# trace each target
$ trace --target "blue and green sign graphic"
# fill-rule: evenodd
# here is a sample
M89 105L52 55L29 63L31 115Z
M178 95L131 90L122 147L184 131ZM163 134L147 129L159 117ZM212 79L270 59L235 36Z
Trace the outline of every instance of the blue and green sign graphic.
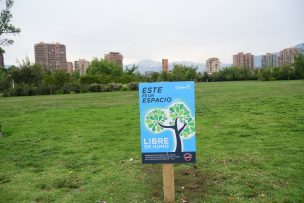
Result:
M142 157L142 163L191 163L195 162L196 156L195 116L194 87L194 82L161 82L159 83L139 83L139 90L140 116L141 143Z

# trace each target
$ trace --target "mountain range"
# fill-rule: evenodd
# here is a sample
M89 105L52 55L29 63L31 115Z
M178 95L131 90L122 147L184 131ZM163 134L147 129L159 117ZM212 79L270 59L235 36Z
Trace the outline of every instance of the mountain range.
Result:
M160 61L148 59L143 59L145 60L141 60L134 64L127 64L128 67L130 67L134 65L138 66L138 71L142 74L143 74L148 71L150 71L161 72L162 68L162 62ZM170 63L169 64L169 70L172 70L174 65L175 64L179 64L189 66L193 66L198 68L197 71L200 72L204 72L205 70L205 63L201 63L189 61L174 61ZM223 68L224 67L229 67L233 64L221 64Z
M145 60L141 60L134 64L127 64L128 67L131 67L133 65L137 65L138 67L138 71L143 74L147 71L151 71L160 72L162 68L162 64L160 59L160 61L148 59L143 59ZM201 63L189 61L174 61L170 63L169 64L169 70L172 70L174 64L180 64L189 66L193 65L192 66L198 67L198 72L204 72L205 70L205 63ZM261 67L261 63L262 55L255 55L254 59L256 68L257 67ZM298 48L302 50L304 53L304 43L302 43L292 47L297 48ZM232 64L221 64L221 67L228 67L232 66ZM278 54L278 52L274 52L274 54Z
M139 66L138 67L138 71L143 74L148 71L152 71L159 72L162 70L162 63L160 59L160 61L148 59L138 61L135 65ZM189 66L193 66L198 67L198 71L200 72L204 72L202 71L205 70L205 64L203 63L199 63L188 61L176 61L169 63L169 70L172 70L174 64L180 64ZM134 64L130 64L126 66L131 66Z

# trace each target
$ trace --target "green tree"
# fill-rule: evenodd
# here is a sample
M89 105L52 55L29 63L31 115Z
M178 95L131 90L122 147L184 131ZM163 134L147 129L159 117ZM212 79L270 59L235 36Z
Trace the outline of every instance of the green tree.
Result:
M269 67L265 67L267 68L261 68L258 73L258 78L261 80L268 81L277 79L274 77L273 70L275 68Z
M197 67L184 65L178 64L174 64L172 72L172 80L176 81L180 81L193 80L197 77Z
M100 59L100 60L96 58L92 60L88 69L87 68L87 73L93 75L106 75L119 76L123 74L123 71L116 63L108 61L109 60Z
M164 71L162 71L158 76L157 81L169 81L169 76L171 74Z
M8 73L12 78L16 84L20 84L24 85L25 84L31 86L37 86L41 85L43 78L44 74L44 70L41 65L37 64L31 64L28 58L27 57L19 63L19 67L12 66L8 69Z
M13 5L14 0L6 0L5 3L5 8L1 11L0 16L0 58L2 57L3 60L3 57L4 49L1 47L12 45L14 42L14 40L10 39L7 38L7 35L12 34L14 35L20 33L22 29L18 28L17 28L10 23L12 16L11 9ZM4 62L2 60L0 66L4 66ZM0 0L0 4L1 2L1 0Z
M190 111L185 104L181 103L174 103L169 107L169 111L166 109L154 109L150 111L147 115L145 119L145 123L148 128L155 133L159 133L166 129L170 129L174 131L176 143L175 152L183 152L182 145L182 136L184 138L193 136L195 133L195 118L192 116Z
M70 74L65 71L67 70L61 69L57 69L51 72L46 73L44 77L44 83L50 88L50 92L51 94L56 90L63 88L63 87L66 83L67 85L70 80Z
M80 79L80 75L79 71L73 71L71 74L71 81L75 83L79 82Z
M294 60L293 66L295 69L295 73L298 78L303 79L304 79L304 55L302 54L297 55L295 58L295 62Z
M212 81L212 76L206 72L204 72L202 78L203 81L208 82Z
M98 82L98 80L97 76L93 75L89 75L87 74L80 77L80 83L84 85L86 85L96 83Z
M134 75L136 71L137 69L138 71L138 66L136 65L132 65L132 66L130 69L127 65L125 72L125 74L130 75Z
M10 79L9 75L8 74L8 70L3 67L0 67L0 92L2 92L10 87L10 83L11 84L9 79Z
M280 67L282 75L282 80L283 79L288 80L293 79L295 78L295 74L294 67L293 67L289 65L286 64L284 65L281 67ZM281 79L281 78L275 78L277 79Z
M158 72L153 72L155 73L151 73L153 74L146 79L150 82L154 82L157 81L160 76L159 77L160 73Z

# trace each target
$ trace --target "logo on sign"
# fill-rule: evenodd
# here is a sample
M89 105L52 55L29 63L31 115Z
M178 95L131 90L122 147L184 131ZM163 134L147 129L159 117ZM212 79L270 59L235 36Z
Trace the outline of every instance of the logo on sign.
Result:
M190 161L192 159L192 155L193 154L188 153L184 154L184 160L186 161Z

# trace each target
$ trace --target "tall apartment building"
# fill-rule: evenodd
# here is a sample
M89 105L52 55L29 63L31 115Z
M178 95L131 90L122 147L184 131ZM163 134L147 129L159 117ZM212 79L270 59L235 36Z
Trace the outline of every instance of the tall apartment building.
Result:
M243 67L241 68L246 67L252 69L255 67L254 64L254 55L251 55L251 53L247 53L245 54L242 52L237 53L239 54L233 55L233 65L237 67Z
M81 75L85 74L86 71L90 64L90 62L84 59L79 59L78 61L74 61L74 70L79 72Z
M119 65L119 67L123 68L123 56L118 52L109 52L109 54L105 54L104 58L109 61L114 62L118 65Z
M68 73L72 73L73 71L73 62L67 62L67 68L66 69Z
M220 69L220 60L218 58L212 57L214 58L209 58L206 62L206 70L208 74L213 74L211 73L218 72Z
M66 53L66 49L65 45L58 43L45 43L41 42L39 43L34 45L35 55L35 63L41 65L46 68L50 70L59 68L63 68L66 69L67 67Z
M168 59L162 59L162 71L168 73L169 69L169 66Z
M279 66L285 65L289 65L293 63L294 61L295 56L297 56L300 52L300 50L296 48L286 48L279 52L278 63Z
M262 55L262 59L261 63L263 68L266 67L277 67L278 65L278 56L275 54L270 53L266 53L266 55Z

